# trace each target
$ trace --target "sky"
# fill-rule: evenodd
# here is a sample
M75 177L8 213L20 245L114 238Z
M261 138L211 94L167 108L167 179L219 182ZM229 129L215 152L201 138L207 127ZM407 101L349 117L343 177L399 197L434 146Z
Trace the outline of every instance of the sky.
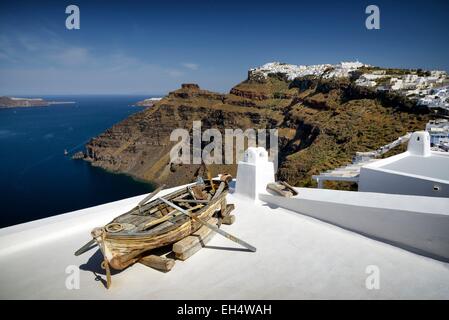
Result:
M129 94L161 95L178 88L185 82L198 83L202 88L227 93L232 87L246 78L248 69L274 60L294 64L317 64L356 60L377 66L449 70L449 18L449 1L299 1L274 0L270 1L208 1L204 0L166 1L82 1L76 0L38 1L2 0L0 4L0 95ZM380 10L380 30L368 30L365 26L366 6L376 4ZM67 30L66 25L66 6L76 4L80 10L80 30Z

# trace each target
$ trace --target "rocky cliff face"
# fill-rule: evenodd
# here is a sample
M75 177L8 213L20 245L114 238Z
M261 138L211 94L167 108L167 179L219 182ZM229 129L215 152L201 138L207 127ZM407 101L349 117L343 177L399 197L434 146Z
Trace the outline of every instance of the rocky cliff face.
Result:
M202 121L202 130L210 128L216 128L223 132L225 128L263 128L276 126L281 119L278 115L270 111L265 112L253 107L243 107L239 105L234 105L232 101L226 101L226 95L215 93L201 89L196 85L189 84L183 85L181 89L174 91L153 106L135 114L115 125L99 136L91 140L86 147L86 159L94 165L115 172L123 172L144 180L174 185L191 181L201 165L179 165L170 164L169 152L176 143L169 140L172 130L179 128L192 130L193 121ZM235 174L236 166L211 165L209 169L215 174L219 172L228 171Z
M203 90L194 84L185 84L178 90L172 92L152 106L131 116L90 141L86 147L86 159L94 165L116 172L126 173L143 180L174 185L191 182L201 165L171 164L169 154L176 142L170 142L170 133L177 128L192 130L193 120L202 121L202 130L216 128L223 132L225 128L244 130L248 128L263 129L277 128L279 132L279 164L278 177L298 186L312 186L311 175L349 162L356 151L368 151L390 142L407 132L424 128L429 116L426 111L399 99L355 86L349 77L328 78L308 75L291 80L281 74L271 74L264 77L252 77L232 88L229 94L221 94ZM236 165L213 165L209 167L213 175L222 172L236 173Z

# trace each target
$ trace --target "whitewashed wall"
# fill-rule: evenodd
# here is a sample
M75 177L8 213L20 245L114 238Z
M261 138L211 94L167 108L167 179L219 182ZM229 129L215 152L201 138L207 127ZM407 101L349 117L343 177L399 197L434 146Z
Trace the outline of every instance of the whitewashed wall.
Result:
M372 192L398 194L419 195L433 197L449 197L449 182L443 180L431 179L424 177L402 174L392 171L367 168L361 168L360 177L358 186L358 190L362 192Z
M318 189L296 188L299 194L293 198L286 198L265 194L260 194L259 199L268 203L319 219L333 224L423 255L449 262L449 198L444 198L357 192Z

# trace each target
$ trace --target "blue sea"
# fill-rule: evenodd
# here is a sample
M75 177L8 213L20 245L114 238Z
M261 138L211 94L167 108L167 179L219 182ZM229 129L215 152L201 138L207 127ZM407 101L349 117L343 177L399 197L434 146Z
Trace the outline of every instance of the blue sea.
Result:
M113 201L149 192L154 189L151 184L137 181L126 175L109 173L102 169L93 167L85 161L70 159L74 152L84 149L84 144L91 138L101 133L114 124L124 119L133 113L141 111L142 107L131 106L136 102L150 96L43 96L42 98L52 101L75 101L75 104L65 104L40 107L0 109L0 227L4 227ZM65 148L69 153L68 157L64 155Z

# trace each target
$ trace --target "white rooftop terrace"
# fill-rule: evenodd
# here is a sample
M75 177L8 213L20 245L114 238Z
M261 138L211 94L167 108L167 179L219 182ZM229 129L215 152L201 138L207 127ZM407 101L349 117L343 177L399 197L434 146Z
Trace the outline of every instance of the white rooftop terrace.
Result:
M422 176L449 181L449 167L446 166L449 164L449 154L441 152L434 152L433 156L426 158L426 162L423 164L421 157L412 155L398 160L397 161L385 164L382 168L389 170L405 173L411 173Z
M428 132L424 131L417 131L412 134L408 143L407 151L394 156L364 165L360 170L359 183L359 191L417 195L435 197L449 197L449 153L436 151L432 151L430 145L430 136Z
M227 201L235 204L236 222L230 226L222 225L223 229L258 247L256 253L245 251L235 243L217 235L201 250L186 261L177 261L171 272L163 273L140 264L136 264L120 272L113 273L111 289L107 290L100 281L96 281L98 273L105 279L104 272L99 266L102 259L97 247L78 257L72 253L90 239L90 231L94 227L106 224L114 217L134 207L145 195L135 197L11 227L0 230L0 299L221 299L449 299L449 264L413 253L289 210L277 207L263 201L256 201L233 194L228 194ZM365 284L367 266L376 265L380 271L380 289L368 290ZM67 275L66 268L71 265L80 267L80 289L68 290L65 285ZM163 191L160 195L173 191L173 189ZM311 189L315 193L323 190Z

